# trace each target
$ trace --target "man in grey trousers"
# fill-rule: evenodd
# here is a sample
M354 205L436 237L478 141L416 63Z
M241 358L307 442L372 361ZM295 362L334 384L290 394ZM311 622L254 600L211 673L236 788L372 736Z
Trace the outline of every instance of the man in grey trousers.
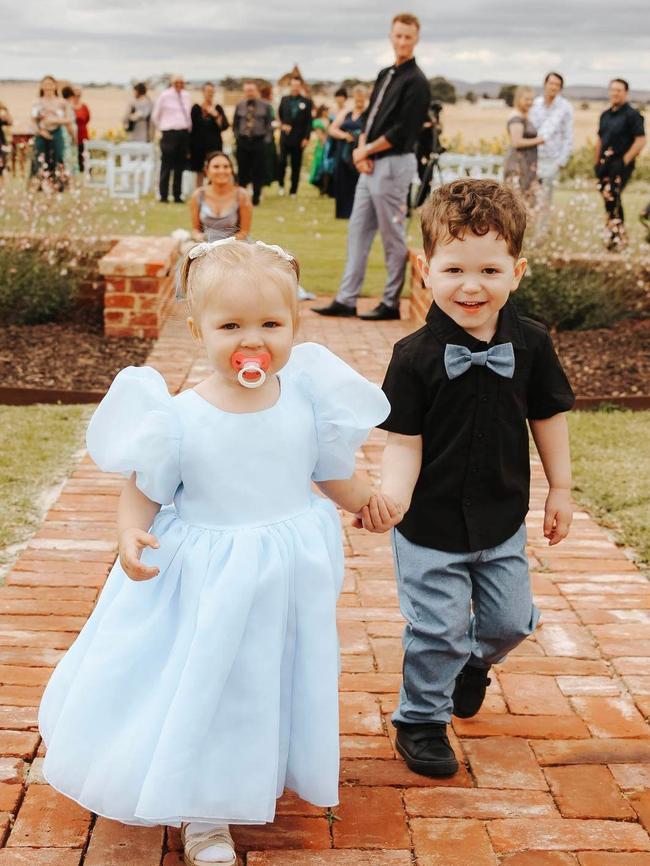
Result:
M387 275L383 298L374 310L359 317L366 320L400 319L399 300L403 285L408 251L405 238L408 189L416 171L415 144L427 114L430 98L430 88L425 76L416 64L414 51L419 39L420 23L416 16L404 12L393 19L390 37L395 54L395 64L381 71L377 78L366 115L364 131L353 154L353 160L360 175L349 225L347 263L336 299L326 307L313 309L321 315L345 317L356 315L356 303L364 279L370 247L378 228L383 242Z

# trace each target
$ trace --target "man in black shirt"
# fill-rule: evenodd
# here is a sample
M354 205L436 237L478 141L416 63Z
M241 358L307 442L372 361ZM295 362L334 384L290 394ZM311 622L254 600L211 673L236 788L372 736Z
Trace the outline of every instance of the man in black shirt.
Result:
M381 235L384 248L387 276L382 302L372 312L359 317L368 320L399 319L399 301L404 279L407 256L405 236L408 188L416 173L415 145L427 114L430 98L430 89L426 78L415 62L414 51L419 39L420 22L414 15L403 13L394 18L390 36L395 55L395 64L381 71L376 80L365 118L365 126L353 155L354 164L361 175L356 188L348 235L348 252L345 270L336 299L328 307L314 309L320 314L331 316L356 316L356 303L364 279L370 247L378 228Z
M539 616L532 599L525 546L530 474L527 421L531 429L550 487L545 507L544 534L553 545L565 538L571 521L571 477L566 413L575 401L545 326L519 315L508 296L516 289L527 265L520 253L526 222L525 206L510 189L492 180L458 180L435 191L421 212L425 255L419 266L434 299L424 327L397 343L382 387L391 402L391 414L380 426L389 432L382 465L382 490L405 515L393 534L400 607L408 622L404 634L403 689L393 720L398 730L397 747L411 769L429 776L453 775L458 765L445 733L452 714L468 719L478 711L485 696L489 669L534 630ZM374 521L366 512L363 525L376 532L390 527Z
M253 186L253 205L259 205L265 173L265 142L272 130L273 115L271 105L260 98L259 90L255 82L249 81L243 84L244 99L237 104L233 120L233 129L236 141L239 179L240 186L245 187L251 182Z
M601 114L595 150L595 171L607 214L607 226L609 234L608 246L610 250L620 249L625 242L624 216L621 195L634 170L635 160L642 150L646 141L645 137L644 120L641 114L631 106L627 100L629 85L624 79L613 79L609 86L610 107Z
M291 166L291 177L290 196L296 196L299 183L303 152L309 141L312 123L312 101L303 94L303 80L295 75L290 82L290 94L282 97L278 110L278 115L281 125L279 173L279 181L280 193L284 195L284 187L287 162L290 158Z

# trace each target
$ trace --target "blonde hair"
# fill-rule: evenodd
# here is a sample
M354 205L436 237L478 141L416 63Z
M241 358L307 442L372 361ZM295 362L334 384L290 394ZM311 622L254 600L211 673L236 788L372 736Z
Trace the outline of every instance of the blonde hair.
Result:
M523 96L534 96L534 91L531 87L524 85L520 85L515 89L513 97L513 103L514 107L517 107L520 100Z
M298 318L298 284L300 271L298 261L294 258L287 260L270 248L243 241L237 241L214 247L207 252L194 258L190 257L190 249L180 265L178 280L181 296L186 299L191 317L196 318L210 301L216 299L223 288L246 281L253 285L261 287L270 280L280 289L290 311L295 326Z

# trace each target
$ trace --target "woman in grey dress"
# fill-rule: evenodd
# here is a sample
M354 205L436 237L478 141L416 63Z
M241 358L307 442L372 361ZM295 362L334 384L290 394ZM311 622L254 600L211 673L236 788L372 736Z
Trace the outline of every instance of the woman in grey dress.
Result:
M537 147L544 142L543 138L537 135L537 130L528 117L528 113L532 105L534 95L532 89L527 87L517 87L514 97L514 111L507 123L510 146L504 162L504 175L505 181L518 189L531 207L536 206L539 187L539 181L537 175Z
M194 240L205 240L209 242L228 237L234 237L239 240L246 240L249 234L252 220L252 204L248 192L237 185L232 162L228 156L220 152L213 152L207 156L205 164L205 174L208 182L195 190L190 200L190 209Z
M133 97L128 104L124 120L124 125L129 141L136 142L151 142L153 138L153 131L150 118L154 105L147 95L147 86L143 83L139 83L134 86Z

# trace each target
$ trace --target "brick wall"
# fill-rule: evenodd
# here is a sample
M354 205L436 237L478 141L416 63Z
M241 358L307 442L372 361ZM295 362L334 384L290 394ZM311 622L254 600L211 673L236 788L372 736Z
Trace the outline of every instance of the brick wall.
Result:
M124 237L99 261L99 270L105 281L104 310L104 328L106 336L131 336L149 338L157 338L174 299L174 274L179 255L179 242L170 237Z

